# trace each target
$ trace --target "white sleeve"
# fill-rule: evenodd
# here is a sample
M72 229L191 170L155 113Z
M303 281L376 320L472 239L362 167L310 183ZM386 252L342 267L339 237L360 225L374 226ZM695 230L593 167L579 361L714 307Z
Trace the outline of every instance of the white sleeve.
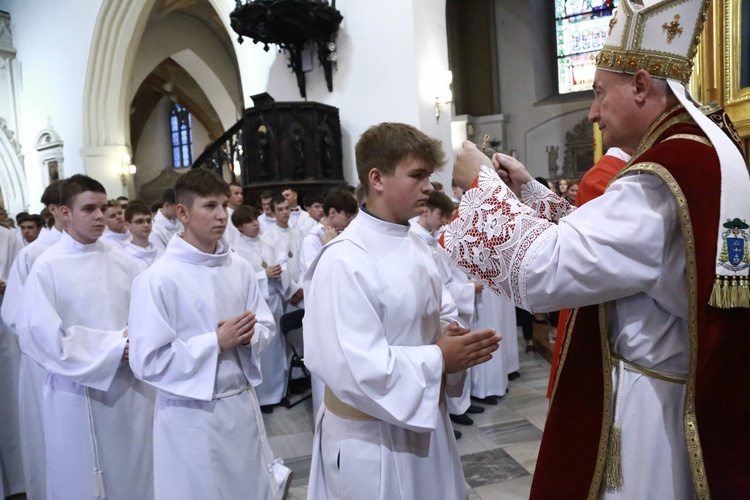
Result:
M443 367L442 353L437 345L404 346L388 345L381 316L385 313L379 299L378 275L361 249L341 243L327 247L316 266L308 293L304 322L305 362L312 373L321 378L342 401L366 413L389 423L416 431L430 431L436 429ZM352 266L353 259L360 265Z
M248 346L238 346L237 348L244 373L249 381L256 387L262 380L261 372L260 355L270 343L273 336L277 334L276 327L272 314L256 283L253 279L253 275L249 273L248 293L245 310L255 312L257 322L254 328L255 331Z
M57 311L56 289L46 265L35 265L22 289L21 306L16 318L16 326L19 330L19 341L22 351L32 357L49 372L67 377L80 384L104 391L108 389L120 365L126 342L123 329L111 331L97 330L78 325L62 328L63 322Z
M677 211L674 199L658 177L650 175L626 176L613 183L603 195L560 219L557 226L537 216L527 207L519 203L493 171L483 167L479 180L479 187L467 191L459 209L459 217L451 223L445 234L445 245L453 260L462 268L523 309L535 311L546 311L600 303L648 291L658 282L665 255L673 249L667 243L674 241L673 233L678 230L676 225Z
M213 397L220 349L215 330L191 337L187 340L179 339L170 318L176 313L176 297L167 296L157 276L147 270L136 279L133 285L129 318L130 353L129 354L130 366L136 377L163 391L182 397L210 401Z

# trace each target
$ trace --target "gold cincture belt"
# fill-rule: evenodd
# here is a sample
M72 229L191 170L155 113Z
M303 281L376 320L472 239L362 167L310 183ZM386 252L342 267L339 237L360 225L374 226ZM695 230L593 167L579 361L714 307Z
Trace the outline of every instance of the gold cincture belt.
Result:
M682 374L662 371L651 369L641 366L629 360L624 358L615 352L611 352L612 358L618 361L622 361L625 365L638 372L649 377L668 382L680 384L686 384L687 376L686 374Z

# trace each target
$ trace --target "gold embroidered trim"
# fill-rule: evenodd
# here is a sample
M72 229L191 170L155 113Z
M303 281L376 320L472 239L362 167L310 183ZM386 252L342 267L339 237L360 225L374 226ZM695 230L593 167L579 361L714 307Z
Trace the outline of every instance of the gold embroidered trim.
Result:
M575 308L569 310L569 313L565 328L564 341L561 351L560 358L558 361L558 365L553 384L553 388L550 399L550 407L554 399L560 376L567 354L577 314L579 309Z
M693 62L685 58L669 54L659 54L652 51L641 50L637 51L622 50L605 46L596 57L596 66L603 69L632 74L641 69L648 71L651 76L676 80L684 84L688 84L693 68Z
M612 398L613 394L612 381L612 361L609 344L609 335L607 325L606 304L599 304L598 312L601 348L602 352L603 387L603 414L599 448L597 458L596 466L590 487L588 497L591 500L596 500L599 496L599 491L604 474L608 455L609 443L609 439L612 426Z
M713 146L709 139L705 137L700 136L693 134L676 134L666 138L663 142L674 139L685 139L695 141L701 143L710 147L714 147Z
M695 386L697 359L697 268L695 253L695 242L691 220L686 199L681 189L673 177L666 168L656 163L637 163L622 171L618 176L636 172L652 174L658 176L672 192L677 205L685 247L687 288L689 305L688 324L688 333L690 357L690 363L687 377L683 419L687 446L694 488L698 499L703 500L709 500L710 496L695 411Z

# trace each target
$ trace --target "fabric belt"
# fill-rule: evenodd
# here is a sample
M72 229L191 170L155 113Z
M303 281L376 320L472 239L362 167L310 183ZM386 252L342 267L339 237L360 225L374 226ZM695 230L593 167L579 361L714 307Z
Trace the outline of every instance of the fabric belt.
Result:
M649 377L668 382L680 384L686 384L687 378L687 374L682 374L651 369L641 366L629 360L614 352L610 352L613 359L623 362L625 365L633 370Z
M367 421L378 421L381 420L353 407L342 401L326 386L324 396L324 403L327 410L340 417L352 420ZM444 373L441 380L439 404L443 403L445 399L445 386L446 378Z

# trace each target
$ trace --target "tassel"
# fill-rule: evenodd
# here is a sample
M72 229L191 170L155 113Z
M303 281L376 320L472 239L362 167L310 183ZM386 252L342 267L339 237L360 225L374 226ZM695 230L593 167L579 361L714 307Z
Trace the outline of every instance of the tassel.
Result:
M730 307L733 308L739 307L740 299L740 287L736 276L731 277L730 294L731 299L730 302Z
M107 498L105 485L104 480L103 472L98 468L94 468L94 472L95 494L96 498L105 499Z
M618 490L622 488L623 484L623 478L621 452L621 446L622 440L620 423L616 423L611 426L608 444L608 452L605 469L605 485L608 490Z
M740 285L738 295L738 303L737 307L746 308L750 308L750 289L748 286L748 277L740 277Z
M722 279L717 275L714 281L712 290L709 301L709 305L715 307L720 308L722 307L721 302L721 285Z

